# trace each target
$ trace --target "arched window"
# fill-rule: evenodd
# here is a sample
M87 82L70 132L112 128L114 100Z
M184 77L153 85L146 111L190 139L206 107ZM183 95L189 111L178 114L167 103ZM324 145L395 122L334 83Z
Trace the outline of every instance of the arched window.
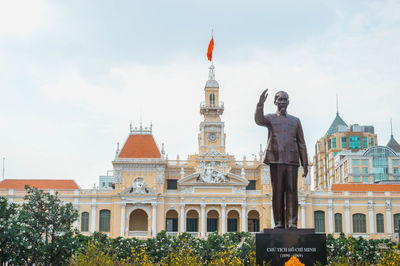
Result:
M340 213L336 213L334 217L335 221L335 233L339 233L343 232L342 225L342 214Z
M372 165L373 169L372 170L374 177L374 182L376 181L383 180L387 180L389 179L388 172L389 167L388 166L388 157L392 156L396 156L396 153L391 148L384 146L373 146L373 143L370 144L374 147L372 147L365 151L366 152L362 155L364 156L368 156L372 157ZM372 138L371 141L373 140Z
M398 214L394 214L394 221L393 226L394 224L394 229L399 228L400 220L400 213L396 213Z
M314 214L314 220L315 232L325 232L325 215L323 211L315 211Z
M209 97L210 99L210 106L215 106L215 96L212 92Z
M210 210L207 214L207 232L211 233L212 232L218 232L218 220L219 216L218 212L214 210Z
M235 210L231 210L228 212L227 219L227 225L228 232L237 232L238 230L238 222L240 217L239 213ZM223 219L225 218L223 217L222 217Z
M100 210L100 219L99 226L100 232L110 232L110 210L109 210L103 209L105 210Z
M356 233L366 233L366 217L364 214L358 213L357 214L353 214L353 232Z
M88 232L89 230L89 213L87 212L83 212L81 215L81 232Z
M186 226L186 232L198 232L198 219L199 215L198 215L197 211L193 210L191 210L187 213Z
M173 210L169 210L166 214L166 231L169 232L178 232L178 215L177 211ZM182 231L183 233L183 230Z
M257 210L251 210L248 214L248 232L259 232L260 230L260 216Z
M377 214L376 217L376 223L377 229L377 233L384 233L384 215L382 214Z

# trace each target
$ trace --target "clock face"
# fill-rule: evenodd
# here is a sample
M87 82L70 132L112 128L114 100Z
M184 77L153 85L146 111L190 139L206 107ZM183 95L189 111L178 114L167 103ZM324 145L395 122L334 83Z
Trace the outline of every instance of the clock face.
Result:
M208 137L210 141L215 141L216 139L216 135L214 134L209 134Z

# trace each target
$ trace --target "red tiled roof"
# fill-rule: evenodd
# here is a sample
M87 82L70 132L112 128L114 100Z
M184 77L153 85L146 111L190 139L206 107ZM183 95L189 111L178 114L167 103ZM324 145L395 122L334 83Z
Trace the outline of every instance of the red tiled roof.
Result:
M148 134L138 135L130 135L127 140L119 155L119 158L162 158L159 150L152 135Z
M34 187L40 189L79 189L79 187L74 180L65 180L45 179L6 179L0 182L0 188L7 189L24 189L25 185L29 185L30 187Z
M332 184L331 191L355 191L359 192L366 191L387 192L395 192L400 191L400 184Z

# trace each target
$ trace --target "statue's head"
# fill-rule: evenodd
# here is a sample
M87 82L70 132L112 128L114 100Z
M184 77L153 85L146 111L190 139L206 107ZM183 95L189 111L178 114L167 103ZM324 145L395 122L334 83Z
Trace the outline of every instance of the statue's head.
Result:
M287 107L289 103L289 97L287 93L288 92L282 91L278 91L275 95L274 99L274 103L277 107L279 112L283 112L282 111L286 112Z

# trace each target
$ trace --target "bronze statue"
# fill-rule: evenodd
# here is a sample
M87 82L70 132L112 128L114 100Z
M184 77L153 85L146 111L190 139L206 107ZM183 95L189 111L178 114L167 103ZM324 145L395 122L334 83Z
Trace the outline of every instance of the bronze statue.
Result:
M299 158L304 170L303 178L308 175L308 160L305 141L301 124L298 118L287 114L286 110L289 103L289 95L284 91L280 91L275 94L274 103L277 107L277 113L264 115L263 107L268 95L268 88L261 95L257 107L255 115L255 121L258 125L268 127L268 142L265 155L264 163L270 165L271 180L273 196L272 200L275 228L284 228L297 229L298 209L297 178L298 176Z

